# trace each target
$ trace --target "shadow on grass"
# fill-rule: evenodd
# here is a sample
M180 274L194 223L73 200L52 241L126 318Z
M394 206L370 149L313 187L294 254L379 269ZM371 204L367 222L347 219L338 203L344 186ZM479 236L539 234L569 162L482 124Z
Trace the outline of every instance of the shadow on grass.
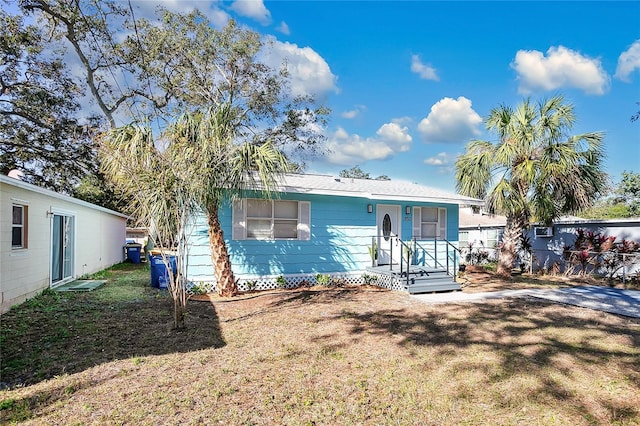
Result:
M4 314L0 323L1 387L12 387L33 384L65 373L73 374L103 363L127 358L188 352L208 348L218 348L225 345L220 329L218 317L214 308L211 304L189 303L187 307L186 328L180 331L173 330L173 302L168 292L150 288L148 266L130 265L117 265L106 273L107 283L99 289L84 293L59 293L49 290Z
M585 375L593 368L608 368L614 363L615 367L627 372L626 377L636 388L640 388L640 358L636 349L640 346L640 334L636 325L626 327L623 323L594 320L593 316L584 318L576 314L576 310L568 310L550 302L517 300L499 302L457 305L465 314L457 314L454 306L449 306L445 312L430 310L420 315L408 315L403 309L361 313L353 312L343 313L348 318L350 333L356 338L363 333L401 336L397 344L410 350L421 347L429 347L435 354L434 362L446 362L472 346L486 353L498 354L500 367L498 371L488 368L489 364L465 359L461 368L468 370L475 369L486 378L488 384L518 376L536 377L539 385L530 397L541 400L549 399L566 402L580 408L584 413L589 413L590 407L576 397L569 386L576 369L584 369ZM611 416L619 421L638 419L640 412L637 406L619 401L611 409ZM618 337L631 343L625 345L607 345L601 336ZM636 320L626 320L628 325ZM532 314L526 313L530 306ZM505 399L514 398L505 395Z

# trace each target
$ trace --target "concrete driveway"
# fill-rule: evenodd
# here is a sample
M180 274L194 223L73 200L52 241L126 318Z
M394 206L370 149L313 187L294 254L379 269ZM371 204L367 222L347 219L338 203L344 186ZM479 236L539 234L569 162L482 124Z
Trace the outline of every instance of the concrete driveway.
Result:
M551 289L531 289L478 293L467 293L459 292L411 295L416 299L426 303L447 303L476 302L491 299L510 297L533 297L560 303L593 309L630 317L640 318L640 291L620 289L600 286L580 286L571 288Z

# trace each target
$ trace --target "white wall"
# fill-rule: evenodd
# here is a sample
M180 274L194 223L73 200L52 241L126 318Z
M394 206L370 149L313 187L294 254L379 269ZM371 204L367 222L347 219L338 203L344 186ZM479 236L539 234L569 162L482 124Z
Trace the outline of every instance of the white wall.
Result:
M0 313L4 312L12 306L32 297L50 286L51 226L51 215L46 213L54 209L62 210L75 217L75 250L74 277L95 272L122 261L123 246L125 242L126 217L115 212L66 196L2 176L0 177ZM28 207L28 227L27 248L15 250L11 247L12 203L22 204Z

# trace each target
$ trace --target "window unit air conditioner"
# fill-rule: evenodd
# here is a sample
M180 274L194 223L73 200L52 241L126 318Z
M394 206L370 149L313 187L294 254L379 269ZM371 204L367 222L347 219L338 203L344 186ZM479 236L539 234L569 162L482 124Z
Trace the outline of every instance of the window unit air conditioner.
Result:
M536 238L541 237L539 238L552 237L553 235L553 227L535 227L534 230L534 234Z

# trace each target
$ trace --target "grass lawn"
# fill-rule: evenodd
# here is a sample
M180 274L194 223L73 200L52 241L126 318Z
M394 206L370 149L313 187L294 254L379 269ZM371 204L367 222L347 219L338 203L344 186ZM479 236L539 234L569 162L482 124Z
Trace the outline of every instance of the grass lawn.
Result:
M365 286L334 289L283 290L250 294L232 299L206 298L188 303L187 331L172 332L172 304L167 293L149 288L149 271L142 266L120 265L104 274L109 283L89 293L56 293L48 291L0 317L1 378L0 423L41 424L195 424L258 425L502 424L549 425L640 424L640 320L532 299L508 299L466 304L425 305L404 294ZM533 280L499 283L490 276L467 283L470 292L509 286L565 286L572 283Z

